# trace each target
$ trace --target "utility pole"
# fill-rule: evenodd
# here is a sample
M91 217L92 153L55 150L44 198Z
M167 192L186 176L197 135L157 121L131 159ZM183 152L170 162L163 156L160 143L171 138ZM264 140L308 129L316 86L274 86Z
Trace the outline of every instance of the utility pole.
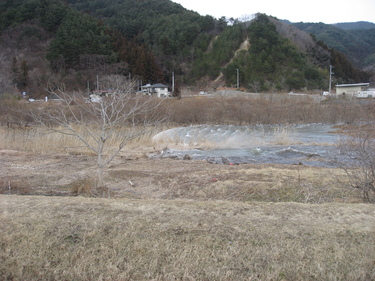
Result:
M334 73L332 71L332 65L330 65L329 73L330 71L329 75L330 73L329 82L329 93L331 93L331 88L332 76Z
M175 83L174 72L172 72L172 92L174 92L175 88Z
M239 87L239 69L236 69L237 75L237 90Z

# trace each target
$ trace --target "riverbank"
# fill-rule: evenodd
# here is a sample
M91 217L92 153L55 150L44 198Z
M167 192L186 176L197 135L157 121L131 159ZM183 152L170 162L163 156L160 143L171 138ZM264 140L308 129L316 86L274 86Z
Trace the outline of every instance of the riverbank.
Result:
M373 255L375 226L375 206L371 204L347 204L339 203L317 204L253 202L249 203L222 201L106 199L102 198L27 196L0 195L0 223L2 231L0 239L0 276L2 280L373 280L375 276Z
M105 187L95 189L96 172L95 157L88 155L75 155L66 153L40 154L11 150L0 150L0 176L3 194L19 195L94 196L116 198L151 199L183 199L206 200L259 201L267 201L276 202L285 201L317 203L328 202L362 202L361 194L346 186L347 178L343 170L335 168L321 168L302 165L258 164L249 164L231 165L213 164L204 160L181 160L174 158L164 158L150 159L147 155L152 152L152 148L120 154L105 171L104 176Z

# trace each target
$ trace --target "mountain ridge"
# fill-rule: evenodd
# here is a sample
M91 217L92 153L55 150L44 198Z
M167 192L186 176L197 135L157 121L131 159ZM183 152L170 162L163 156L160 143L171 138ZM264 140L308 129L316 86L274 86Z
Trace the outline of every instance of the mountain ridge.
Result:
M336 65L337 71L336 82L361 82L371 76L358 70L342 55L304 31L291 30L281 21L273 17L260 14L251 22L230 21L224 18L216 19L210 16L201 16L195 12L187 10L180 5L168 0L157 0L137 1L133 0L105 2L98 0L67 0L63 2L56 0L18 0L0 4L0 25L2 50L0 56L11 58L0 64L0 71L3 75L3 89L9 89L16 83L19 90L32 89L36 92L39 86L50 81L69 84L71 88L83 89L89 80L93 84L96 76L102 73L128 75L139 78L144 82L170 82L172 71L176 76L178 84L201 86L209 81L213 81L222 74L226 85L234 85L236 68L240 71L242 86L255 91L275 91L297 89L323 89L327 83L327 70L330 64ZM249 37L249 47L240 51L240 45Z
M366 21L360 21L356 22L344 22L332 24L335 26L341 29L347 30L360 29L371 29L375 28L375 23L370 22Z
M361 29L356 29L359 25L356 23L346 23L333 25L329 25L322 23L292 23L290 24L304 31L311 33L319 40L324 42L330 48L336 49L344 54L357 67L367 71L375 71L375 48L373 47L375 44L375 24L371 24L366 26L373 26L373 28ZM364 22L357 22L360 24Z

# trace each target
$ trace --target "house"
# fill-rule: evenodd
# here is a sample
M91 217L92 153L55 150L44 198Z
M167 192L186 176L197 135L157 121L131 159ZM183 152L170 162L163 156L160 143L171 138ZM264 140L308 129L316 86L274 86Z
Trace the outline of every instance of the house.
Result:
M102 101L102 96L97 94L90 94L89 96L89 100L90 102L99 103Z
M160 83L158 83L153 85L149 84L142 86L141 87L141 93L145 94L146 95L155 95L158 97L169 97L170 95L170 94L168 90L168 86Z
M353 96L357 95L358 92L362 91L369 86L369 83L358 83L356 84L346 84L336 85L336 95L348 95Z

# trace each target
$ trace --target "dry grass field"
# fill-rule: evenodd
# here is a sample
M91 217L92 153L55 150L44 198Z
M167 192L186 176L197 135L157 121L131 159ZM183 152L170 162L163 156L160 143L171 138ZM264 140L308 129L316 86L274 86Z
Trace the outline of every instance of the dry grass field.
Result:
M37 153L2 149L0 153L2 192L0 199L0 279L5 280L374 280L375 273L375 204L363 204L360 194L345 186L346 178L342 170L318 168L295 165L217 165L202 161L163 159L148 159L138 150L121 154L105 172L106 189L92 191L92 176L95 172L94 156L70 153ZM89 198L94 195L103 198Z
M368 204L347 204L339 203L317 204L252 202L248 203L222 201L109 199L74 197L11 196L1 195L0 200L1 239L0 260L0 276L2 280L375 280L375 206Z
M104 171L105 187L95 188L96 168L94 155L83 148L73 139L54 134L48 134L36 127L2 127L0 132L0 280L375 280L375 204L363 204L362 193L348 186L348 178L343 170L334 168L320 168L301 165L252 164L230 165L217 165L203 161L162 158L147 158L148 154L162 149L151 142L150 134L129 144ZM315 119L320 116L318 106L306 104L312 110L303 112ZM354 120L359 113L357 104L352 111L354 115L345 117ZM336 119L340 111L330 111L330 118ZM191 118L204 118L193 114ZM296 120L301 115L296 111ZM228 102L220 98L217 102ZM279 114L286 114L280 108ZM245 120L253 120L251 115Z
M106 186L101 188L95 188L96 173L95 156L60 153L44 154L2 149L0 153L0 180L1 184L0 193L9 195L88 196L111 198L150 199L171 199L212 200L284 202L317 203L335 202L358 203L363 202L360 192L347 186L347 179L344 170L292 165L260 164L219 165L197 160L181 160L165 158L159 159L150 159L145 156L145 152L133 151L119 155L105 171L104 175ZM151 147L148 152L153 152Z

